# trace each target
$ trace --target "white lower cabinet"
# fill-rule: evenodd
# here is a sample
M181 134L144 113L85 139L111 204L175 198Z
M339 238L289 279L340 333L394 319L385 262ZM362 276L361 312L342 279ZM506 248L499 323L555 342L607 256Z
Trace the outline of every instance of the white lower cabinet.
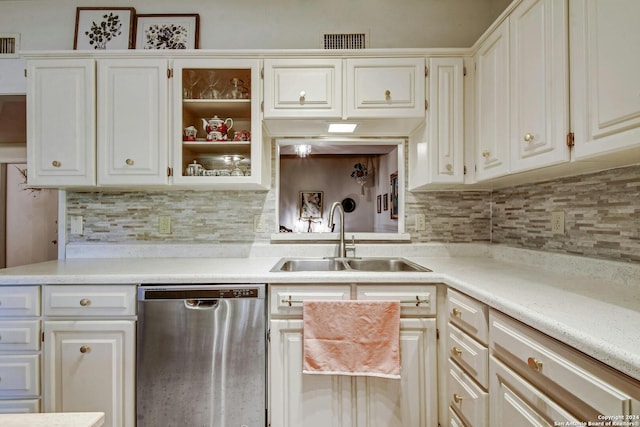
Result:
M105 412L106 416L105 426L134 426L134 409L135 321L112 321L46 321L44 325L45 340L44 395L44 412Z
M135 427L135 286L121 285L93 285L89 286L51 285L44 287L44 317L43 412L104 412L106 427Z
M629 378L567 346L495 310L490 311L490 348L491 352L490 375L490 389L491 401L490 426L535 425L559 425L553 422L577 421L581 424L563 424L565 425L580 425L601 422L601 415L623 417L640 415L640 382Z
M286 319L278 319L272 304L272 318L270 322L270 363L269 372L270 394L270 425L282 427L344 427L348 426L359 427L424 427L438 425L437 402L436 319L424 317L405 317L401 314L400 327L401 379L328 375L311 375L302 373L303 349L303 321L300 315ZM395 299L406 300L413 289L412 303L401 304L403 313L416 308L416 296L425 301L432 299L429 310L435 312L435 286L416 285L412 286L401 286L400 294ZM289 291L296 296L292 298L292 308L304 298L304 285L298 288L273 285L270 290L272 298L285 300ZM371 299L381 298L373 291L374 286L365 286L366 291L358 293L356 284L350 295L361 299L368 294ZM332 295L331 286L327 285L323 293L317 288L308 291L320 296ZM393 299L393 289L388 286L379 286L386 299ZM333 293L337 299L350 299L341 291Z
M35 413L40 412L40 396L41 392L40 381L41 349L40 286L1 286L0 291L0 413Z

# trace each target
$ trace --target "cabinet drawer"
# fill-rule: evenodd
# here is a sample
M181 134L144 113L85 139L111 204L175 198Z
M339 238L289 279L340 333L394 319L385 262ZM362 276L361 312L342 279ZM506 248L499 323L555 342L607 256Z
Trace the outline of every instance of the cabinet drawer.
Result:
M477 342L455 326L450 323L448 325L447 348L450 357L455 361L472 377L484 388L488 388L488 349Z
M412 316L416 315L425 316L436 315L436 286L432 285L406 285L385 284L381 285L357 285L357 300L375 300L388 301L397 300L401 301L401 316Z
M302 317L302 311L303 301L308 300L347 300L351 299L350 285L338 285L334 286L328 285L315 285L293 284L291 285L276 285L270 286L270 313L276 315Z
M40 343L40 320L27 320L25 321L0 321L0 351L8 351L21 350L25 351L32 350L38 350Z
M39 355L26 355L12 356L0 355L0 395L4 397L14 397L39 396L39 369Z
M483 427L488 425L487 420L488 393L485 392L478 387L453 361L449 360L448 363L449 370L447 382L449 395L447 397L449 406L453 408L467 426Z
M40 288L37 286L2 286L0 289L0 316L38 316L40 313Z
M483 344L488 345L488 309L486 305L461 293L449 288L447 291L447 302L448 320Z
M264 65L264 118L278 117L341 117L342 59L301 59L279 60L265 60Z
M102 316L106 315L113 316L126 316L135 315L136 299L136 286L102 285L76 286L44 286L44 304L45 316Z
M0 400L0 413L10 414L31 413L40 413L40 403L39 399L21 399L19 400Z
M425 58L402 58L378 60L361 58L359 59L347 59L347 82L346 86L347 110L347 117L424 117L425 111Z
M526 426L536 426L547 425L546 420L553 420L558 425L582 425L577 419L551 399L495 358L491 357L490 363L491 381L490 426L495 427Z
M490 348L492 354L541 390L556 400L562 402L571 401L572 412L587 420L596 420L598 414L609 414L626 415L630 413L632 400L637 400L640 393L640 383L631 380L575 350L527 326L522 324L507 316L492 310L490 315L491 335Z

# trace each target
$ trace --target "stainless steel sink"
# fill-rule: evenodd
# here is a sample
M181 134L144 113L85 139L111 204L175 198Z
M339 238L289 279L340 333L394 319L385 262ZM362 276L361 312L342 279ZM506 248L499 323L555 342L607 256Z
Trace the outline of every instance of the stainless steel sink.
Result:
M273 272L294 272L327 271L394 272L429 272L431 270L400 257L385 258L379 258L283 258L270 270Z
M326 258L318 259L290 259L284 258L278 262L271 271L287 271L292 272L315 271L340 271L348 269L343 262L333 259Z
M414 263L403 258L356 258L345 260L345 262L351 269L361 271L386 272L413 272L417 271L428 272L431 270Z

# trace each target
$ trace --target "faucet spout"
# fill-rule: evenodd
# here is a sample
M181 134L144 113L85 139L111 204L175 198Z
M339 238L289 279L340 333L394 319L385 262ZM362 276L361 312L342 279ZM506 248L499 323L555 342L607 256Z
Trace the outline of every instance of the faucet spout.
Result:
M346 258L346 248L344 234L345 233L344 226L344 211L341 202L334 202L331 207L330 213L328 221L329 227L333 229L334 224L334 218L335 210L338 209L340 218L340 237L338 249L338 256L342 258Z

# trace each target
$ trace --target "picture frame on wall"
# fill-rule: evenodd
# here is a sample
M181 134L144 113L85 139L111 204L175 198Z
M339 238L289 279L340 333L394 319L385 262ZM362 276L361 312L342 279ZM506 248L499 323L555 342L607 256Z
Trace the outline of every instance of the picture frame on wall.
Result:
M315 219L323 218L323 191L301 191L299 195L299 218L304 220Z
M397 171L390 175L390 194L391 192L390 200L391 204L390 215L391 219L397 219L398 217L398 175Z
M134 44L135 49L155 50L176 49L199 49L199 14L140 14L136 16L136 34Z
M385 193L383 196L383 209L384 211L388 211L388 193Z
M382 203L381 199L382 199L381 195L377 195L377 213L380 214L382 210Z
M76 19L74 41L74 50L104 50L127 49L132 47L134 21L136 12L134 8L128 7L76 7Z

